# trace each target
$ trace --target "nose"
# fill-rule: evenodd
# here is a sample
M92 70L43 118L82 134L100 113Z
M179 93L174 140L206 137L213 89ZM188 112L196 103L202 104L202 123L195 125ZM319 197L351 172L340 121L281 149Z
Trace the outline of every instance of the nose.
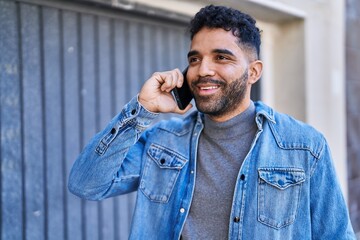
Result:
M199 66L198 73L200 77L205 77L214 76L215 74L214 68L213 64L209 61L205 59L204 58L201 62L201 64Z

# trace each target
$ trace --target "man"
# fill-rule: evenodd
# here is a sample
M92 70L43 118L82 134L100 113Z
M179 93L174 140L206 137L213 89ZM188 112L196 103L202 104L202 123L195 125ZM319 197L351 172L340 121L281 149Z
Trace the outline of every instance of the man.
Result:
M170 92L173 88L182 86L184 78L178 69L156 73L146 81L137 97L133 98L102 132L98 133L86 147L76 161L69 177L69 190L84 199L98 200L137 190L137 197L130 238L135 239L338 239L355 239L344 200L335 173L328 146L323 136L311 127L275 111L261 102L252 102L250 98L251 86L261 77L263 63L259 60L260 34L254 20L250 16L230 8L210 5L200 10L191 22L190 31L192 40L188 56L189 68L186 76L198 110L183 119L174 119L161 122L152 127L148 128L160 112L185 113L193 106L187 106L184 111L179 109Z

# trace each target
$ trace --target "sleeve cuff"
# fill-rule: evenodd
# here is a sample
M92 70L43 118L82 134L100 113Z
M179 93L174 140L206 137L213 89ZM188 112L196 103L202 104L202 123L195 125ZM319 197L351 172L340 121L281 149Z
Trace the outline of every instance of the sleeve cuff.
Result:
M120 121L123 122L136 118L137 125L142 126L140 127L145 127L149 126L154 119L158 117L159 113L155 113L147 110L144 106L141 105L138 99L138 95L136 95L136 96L132 98L130 102L125 105L122 112L124 114L121 114L122 118Z

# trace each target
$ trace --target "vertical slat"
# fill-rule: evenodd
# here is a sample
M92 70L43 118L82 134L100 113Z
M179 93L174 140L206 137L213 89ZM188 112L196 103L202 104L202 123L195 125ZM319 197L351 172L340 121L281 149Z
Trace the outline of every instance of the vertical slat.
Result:
M24 137L23 141L24 145L24 157L25 167L24 171L25 183L25 205L26 223L25 227L26 235L26 239L33 240L40 240L45 238L45 219L44 178L44 155L43 148L44 144L43 123L42 94L41 53L40 48L41 41L40 36L40 12L38 6L23 4L21 7L21 28L23 71L23 117Z
M80 18L79 32L80 36L80 64L81 77L80 81L81 91L81 128L82 138L81 145L84 146L90 140L97 131L96 116L96 85L95 78L96 74L95 69L96 69L95 62L96 57L95 53L96 37L95 28L96 24L95 17L90 15L82 14ZM84 236L86 240L98 239L99 235L99 225L98 202L84 201L83 223Z
M144 51L146 39L144 37L144 33L143 28L144 30L144 25L142 24L138 24L137 27L137 35L138 45L136 54L137 58L137 64L139 67L140 65L142 69L140 72L138 68L137 71L137 77L136 81L138 86L137 89L134 89L134 94L138 93L141 88L141 87L143 84L145 76L144 75L144 71L145 65L144 67L145 60L144 62L145 55L145 51Z
M128 58L126 70L127 72L128 89L130 96L129 95L130 98L136 93L140 90L139 77L139 50L139 31L138 33L139 24L134 22L128 22L130 23L126 26L128 31L126 34L127 40L126 55Z
M111 89L113 88L113 84L110 66L111 68L110 56L111 58L110 40L111 34L110 23L109 19L101 16L98 20L98 33L96 37L98 38L97 49L97 58L98 60L96 68L97 68L98 94L98 102L97 115L99 118L98 126L97 127L99 131L105 127L112 118L112 104L113 98ZM99 213L100 223L100 239L114 239L114 224L108 224L114 221L114 217L113 213L114 209L114 200L111 198L101 202L99 206L101 210Z
M170 39L169 46L169 50L171 54L171 65L180 68L181 71L182 70L188 65L187 60L187 54L189 50L187 45L187 48L184 48L184 43L188 42L186 38L186 36L184 36L184 32L183 32L179 29L174 29L170 32L169 41Z
M125 73L127 57L126 54L125 27L128 23L125 21L116 20L114 23L114 30L112 50L113 52L113 60L114 82L115 93L114 100L114 105L115 109L113 111L112 115L117 114L122 108L125 103L131 99L126 99L126 92L127 86L126 73Z
M158 62L159 66L158 66L162 71L166 71L170 69L170 64L169 47L169 38L168 29L162 26L157 28L156 41L159 45L158 44L159 47L157 53L157 57L158 57L160 61Z
M153 72L158 71L155 69L155 65L153 65L153 62L155 62L155 57L153 53L154 45L153 34L153 30L151 26L152 25L146 25L142 28L143 32L142 35L142 39L139 40L143 42L142 44L143 46L143 58L142 65L143 67L141 73L142 71L142 77L141 81L144 82L149 78L150 78Z
M64 124L63 130L64 134L63 145L65 161L65 175L67 180L73 163L81 150L82 146L80 142L80 135L82 131L80 124L80 105L79 96L81 91L79 86L80 78L79 80L80 73L78 61L79 57L79 42L78 33L80 30L77 24L77 15L75 12L67 11L63 11L61 15L62 27L63 70L63 83L62 88L63 100L62 98L64 112L63 112L62 116ZM66 217L66 239L71 240L83 239L82 224L82 207L80 199L68 192L66 187L65 191L66 193L65 213Z
M116 115L122 108L125 103L131 99L127 99L131 94L126 95L128 81L126 79L126 63L128 58L126 54L126 34L125 29L129 22L117 20L114 23L114 43L113 48L114 60L114 77L115 82L114 87L115 91L114 102L115 109L114 110L113 115ZM129 219L131 219L131 214L130 216L127 208L128 202L128 195L123 195L115 198L114 208L115 206L115 218L118 221L114 223L114 227L116 230L116 239L127 239L129 234L130 224Z
M180 68L181 67L176 65L181 61L176 61L179 59L177 59L180 54L181 53L177 52L179 50L178 46L180 45L179 43L179 39L177 38L176 33L174 30L168 30L168 39L167 37L168 42L168 46L169 66L170 69L176 68Z
M172 69L171 62L172 64L173 60L171 57L170 52L171 52L170 45L170 32L166 27L162 27L161 30L161 34L163 39L163 43L164 45L162 47L164 52L163 53L163 61L162 63L165 69Z
M44 64L43 68L44 73L45 97L45 123L46 133L45 142L46 176L46 180L47 194L46 198L47 214L47 239L64 239L64 224L63 183L63 171L62 166L63 154L61 146L62 142L61 94L60 43L59 14L58 10L50 8L43 8L42 21L44 26L43 29L43 44Z
M151 74L156 71L159 71L158 67L159 63L159 60L157 54L157 48L161 46L159 46L159 42L157 42L156 36L156 31L157 33L155 26L151 25L148 25L145 29L150 32L147 36L149 37L148 42L150 50L149 50L151 61L149 67L150 65L151 70Z
M111 95L112 81L111 76L111 64L110 60L111 54L110 43L111 43L110 39L111 35L110 22L108 18L100 17L98 20L98 34L97 36L98 40L97 55L98 59L97 74L99 86L99 108L97 113L99 114L99 123L98 130L101 130L111 120L112 116L111 110L112 102Z
M157 60L155 68L158 69L155 71L164 71L166 70L163 65L164 60L163 59L163 55L165 54L164 49L164 44L163 39L161 33L161 27L159 26L155 26L157 27L153 27L154 35L154 39L155 43L153 47L154 47L154 58Z
M185 55L182 58L181 62L185 62L184 63L187 67L188 63L187 54L190 50L190 35L188 34L184 34L185 32L185 31L181 34L182 36L180 44L181 50L180 52Z
M23 220L22 215L23 210L22 205L22 200L23 196L22 191L22 165L21 114L21 69L19 57L19 40L18 27L19 29L17 6L14 2L8 2L0 1L0 97L0 142L1 146L0 150L1 172L1 227L1 232L0 239L22 239Z

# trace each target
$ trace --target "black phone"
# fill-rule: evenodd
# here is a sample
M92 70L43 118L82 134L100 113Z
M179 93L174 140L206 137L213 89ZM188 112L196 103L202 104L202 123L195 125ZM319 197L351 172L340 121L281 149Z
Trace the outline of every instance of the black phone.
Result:
M186 68L182 73L184 77L184 81L182 86L180 87L182 88L175 87L172 91L172 95L173 95L175 100L177 103L178 107L182 110L186 108L193 98L193 97L188 84L187 79L186 77L188 68Z

